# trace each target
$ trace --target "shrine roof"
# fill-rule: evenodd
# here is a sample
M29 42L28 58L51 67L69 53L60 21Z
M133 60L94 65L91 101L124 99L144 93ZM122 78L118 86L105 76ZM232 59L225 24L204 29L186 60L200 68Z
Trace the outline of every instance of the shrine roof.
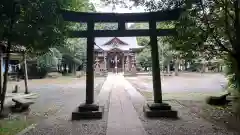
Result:
M98 37L100 38L95 38L95 40L96 46L95 44L94 49L98 49L106 51L111 50L115 48L125 51L133 49L139 49L143 48L143 46L139 46L137 43L137 41L136 37Z

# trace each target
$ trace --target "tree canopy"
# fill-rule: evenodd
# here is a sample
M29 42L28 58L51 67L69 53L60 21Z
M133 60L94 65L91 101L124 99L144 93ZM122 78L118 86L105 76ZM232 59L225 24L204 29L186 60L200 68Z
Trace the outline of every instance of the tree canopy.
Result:
M61 0L54 0L50 1L46 0L42 1L43 0L23 0L19 1L13 0L1 0L0 5L1 14L0 15L1 20L0 27L0 40L8 40L10 37L12 42L19 44L26 47L28 51L44 51L51 47L55 46L59 46L64 41L65 37L66 28L60 14L58 12L61 6ZM12 24L11 33L9 30Z
M21 0L0 0L0 41L7 42L7 54L5 67L5 71L8 71L10 54L11 47L17 44L25 47L29 54L45 54L41 56L35 55L37 56L38 64L45 67L56 66L61 58L65 55L70 56L73 60L75 62L79 60L79 57L82 57L85 48L83 43L75 40L67 41L68 33L68 28L79 29L83 29L85 25L81 24L75 24L64 21L59 10L64 9L76 11L95 11L94 6L87 0ZM3 90L1 90L1 110L3 110L3 105L5 97L7 86L8 72L5 72L4 77Z

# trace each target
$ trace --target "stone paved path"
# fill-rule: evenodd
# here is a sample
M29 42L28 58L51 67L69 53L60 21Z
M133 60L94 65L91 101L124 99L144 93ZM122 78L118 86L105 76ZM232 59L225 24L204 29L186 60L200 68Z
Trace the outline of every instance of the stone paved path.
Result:
M146 135L141 122L139 118L138 119L138 115L135 110L132 103L128 97L127 98L127 94L124 88L124 80L123 76L116 75L114 78L115 82L113 86L110 99L109 112L107 128L107 135Z

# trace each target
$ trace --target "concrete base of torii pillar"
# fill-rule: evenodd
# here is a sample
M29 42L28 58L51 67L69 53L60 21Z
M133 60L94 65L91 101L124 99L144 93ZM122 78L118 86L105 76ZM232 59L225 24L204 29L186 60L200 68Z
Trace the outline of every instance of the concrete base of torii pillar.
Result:
M104 111L104 107L100 106L99 106L96 104L84 104L86 103L82 104L72 112L72 120L90 119L101 119Z
M143 108L143 112L144 111L146 117L153 118L165 117L166 118L173 118L177 119L178 118L178 114L177 111L173 110L172 109L170 105L166 103L158 103L151 102L147 103Z

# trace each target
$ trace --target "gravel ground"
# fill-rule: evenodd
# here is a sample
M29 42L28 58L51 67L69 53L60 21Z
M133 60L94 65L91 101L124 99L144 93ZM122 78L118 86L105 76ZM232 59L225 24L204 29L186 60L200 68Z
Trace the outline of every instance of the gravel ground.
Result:
M215 124L220 126L228 128L230 130L240 132L239 126L240 122L239 110L237 110L234 108L239 107L239 100L238 103L233 103L232 105L220 106L211 106L207 104L204 102L200 102L184 100L180 100L177 102L181 104L184 106L188 107L192 113L194 113Z
M62 84L56 85L55 83L51 84L32 85L32 86L28 88L33 92L39 94L39 96L34 104L30 106L30 112L31 114L39 116L48 117L52 115L60 115L71 114L71 111L75 109L76 106L85 101L86 88L85 79L80 79L77 81L73 81L70 83L66 84ZM95 78L95 95L97 95L98 94L101 87L105 80L105 78Z
M178 102L172 100L164 101L171 105L174 109L178 111L180 118L176 120L166 119L160 119L156 120L145 118L143 111L143 106L145 103L145 99L141 96L139 97L135 95L130 95L131 90L132 89L128 90L129 95L128 95L132 102L146 131L147 135L215 135L213 134L220 135L238 135L238 133L228 131L224 128L214 125L192 112L191 108L183 105ZM67 91L69 95L64 98L64 106L65 106L62 112L58 112L53 115L47 119L44 120L24 134L25 135L85 135L105 135L107 130L108 108L108 104L105 104L104 117L100 120L91 120L71 121L70 122L68 112L72 112L71 108L79 105L79 94L71 94ZM106 99L105 103L109 102L109 95L108 98L103 98Z
M221 92L220 86L223 81L224 83L224 79L222 75L218 74L205 74L201 75L197 74L187 74L185 79L179 80L183 83L177 83L175 79L174 79L169 78L162 81L167 81L171 82L172 80L172 87L168 87L168 88L163 86L163 92L169 91L168 95L164 94L163 95L163 99L175 99L170 101L172 102L170 103L174 102L174 104L181 104L180 106L176 106L180 114L183 118L188 116L187 115L186 113L180 113L182 111L179 111L180 110L184 110L184 108L188 109L191 114L192 115L196 115L196 117L202 118L221 127L223 127L233 131L240 131L239 129L240 119L233 115L232 108L233 107L216 107L210 106L205 104L205 100L206 96L217 94L214 92ZM151 84L147 83L149 86L144 85L147 81L144 79L142 79L143 83L137 83L132 79L128 79L128 81L136 87L140 91L148 88ZM184 89L192 89L193 92L196 91L195 95L197 95L198 96L193 96L194 94L186 93ZM186 80L190 79L196 83L190 83ZM205 91L204 92L204 94L198 93L198 91ZM177 85L179 89L178 91L174 90L176 89L176 85ZM136 82L140 82L141 78L137 78L140 79ZM176 98L170 98L167 96L174 97ZM206 85L204 87L200 86L202 85ZM157 124L160 126L161 122ZM226 134L224 133L218 133L221 134ZM151 96L153 94L151 93L150 93ZM199 83L196 85L194 84ZM182 92L183 94L180 93Z
M33 128L32 128L23 134L26 135L105 135L106 133L107 126L108 106L105 106L104 115L103 113L103 118L99 120L91 120L71 121L70 118L71 112L85 99L79 99L79 95L75 93L69 92L70 95L66 96L62 109L47 119L44 120L40 122ZM95 87L95 94L98 94L105 80L106 79L96 78L100 80L94 80L100 84ZM110 99L105 99L108 100Z
M24 133L24 135L104 135L106 134L107 126L107 120L108 112L106 111L105 110L103 118L100 120L89 120L73 121L67 120L63 118L58 118L54 117L43 121L33 128L28 131L29 132Z
M226 78L222 75L217 73L213 74L203 74L190 73L186 74L181 74L178 76L170 76L164 77L161 79L162 87L162 92L165 93L191 93L195 92L204 93L208 93L221 92L223 89L223 85L224 87L227 83ZM141 85L137 87L142 87L142 90L150 92L152 92L153 88L152 81L152 76L139 76L135 77L126 77L126 79L130 81L132 84L139 85Z
M169 100L163 101L168 103L172 106L173 110L177 110L178 112L179 119L175 120L171 119L163 119L165 118L157 119L150 119L145 117L143 111L143 106L146 102L144 97L140 95L140 96L136 97L136 94L130 94L131 90L128 91L128 92L131 99L136 110L148 135L238 135L239 133L229 131L226 128L215 125L204 119L194 113L192 113L189 107L184 106L173 100Z
M143 111L142 112L142 107L145 103L142 101L136 101L136 100L132 102L134 106L139 115L139 116L148 135L237 135L240 133L231 132L221 127L219 127L203 119L197 115L193 113L191 113L188 107L183 106L180 104L174 101L164 101L170 104L174 109L178 111L179 119L175 120L167 119L157 119L159 120L153 119L149 119L145 117Z
M73 110L81 103L85 102L86 82L84 77L80 78L62 77L63 78L51 79L47 79L29 80L29 91L32 92L37 93L39 96L34 104L30 106L30 110L22 113L12 113L6 118L0 121L0 125L4 130L0 131L0 134L4 134L14 135L25 128L32 124L40 122L45 119L51 117L55 117L65 119L69 119ZM99 95L98 94L105 80L105 77L94 77L95 91L95 95ZM20 89L20 93L24 92L24 83L19 81ZM13 103L9 99L9 104ZM9 111L8 107L4 111Z

